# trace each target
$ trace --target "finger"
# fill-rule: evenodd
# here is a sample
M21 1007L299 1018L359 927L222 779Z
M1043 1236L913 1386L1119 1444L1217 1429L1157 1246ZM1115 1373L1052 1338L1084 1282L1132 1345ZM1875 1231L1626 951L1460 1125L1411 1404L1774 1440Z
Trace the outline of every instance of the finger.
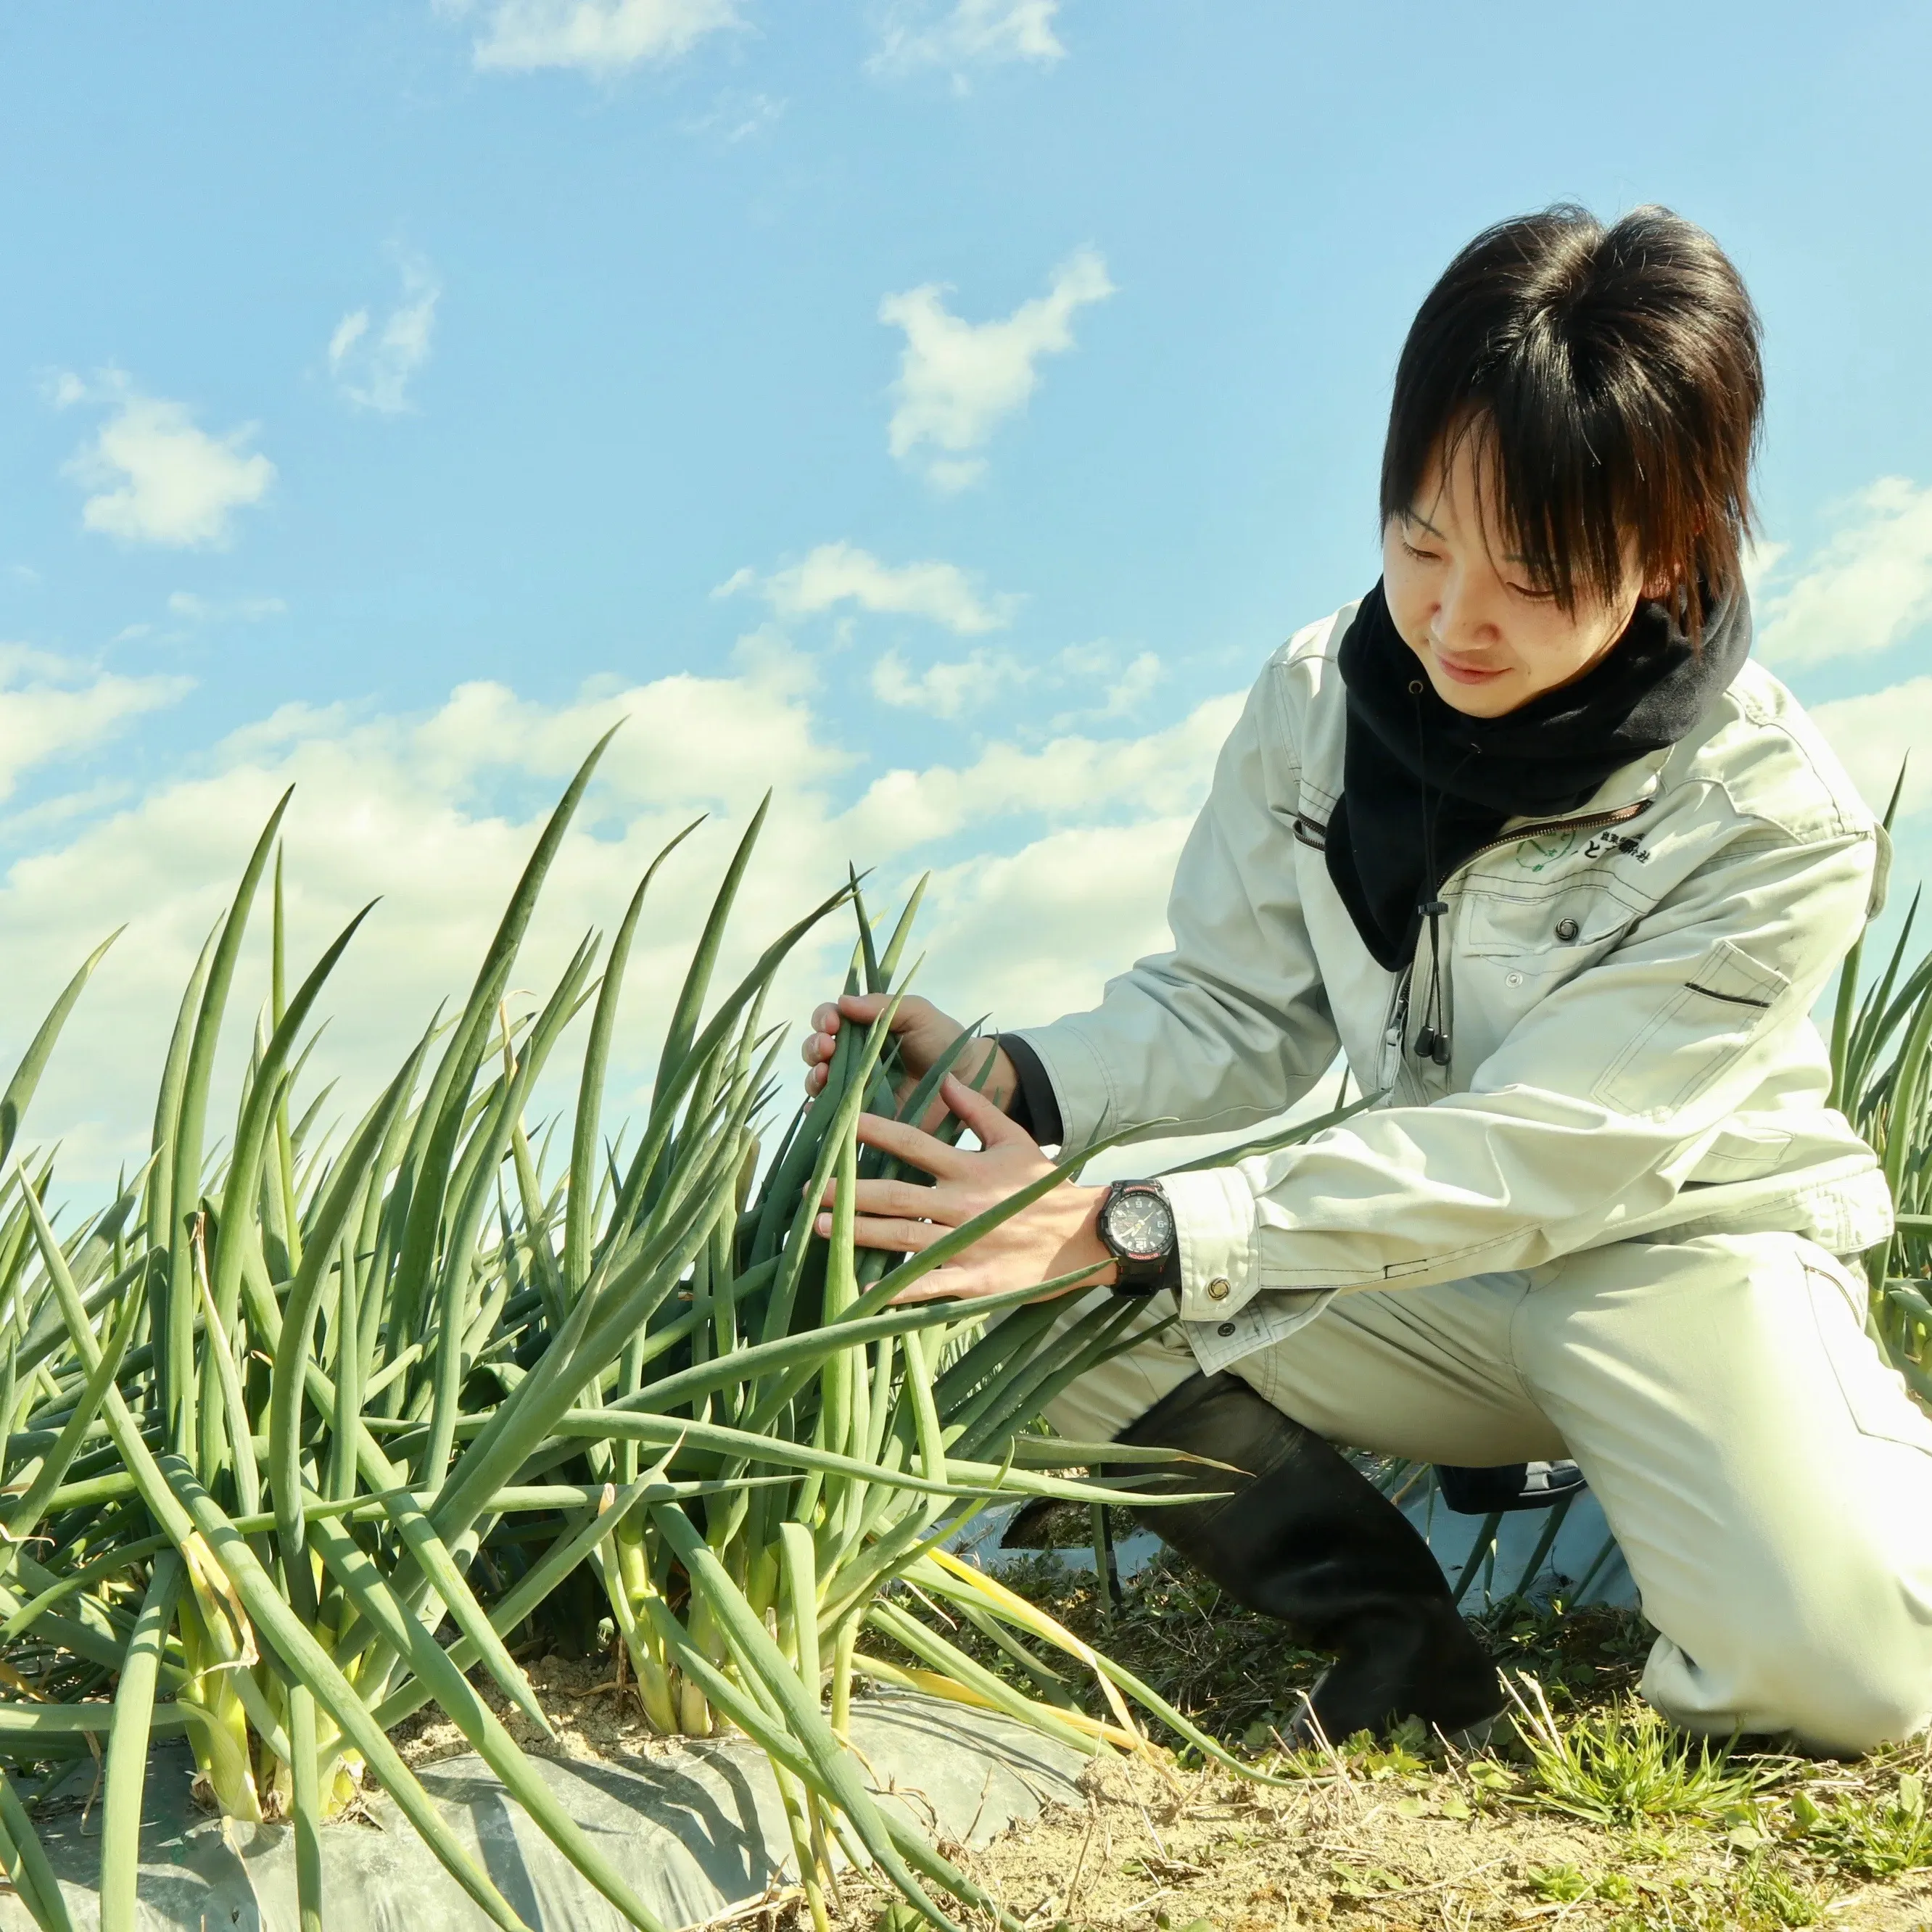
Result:
M860 1142L891 1154L937 1179L957 1178L967 1171L966 1164L973 1158L910 1124L869 1114L860 1115L857 1130Z
M848 994L842 995L837 1003L837 1012L841 1016L869 1025L889 1004L889 995L867 994ZM836 1022L825 1030L835 1030Z
M830 1070L828 1065L819 1064L808 1068L805 1078L805 1088L808 1097L814 1097L822 1093L828 1081Z
M932 1270L892 1298L891 1306L910 1306L945 1300L968 1300L994 1292L988 1288L975 1288L967 1271L958 1267L944 1266Z
M904 1181L868 1179L858 1183L853 1196L855 1213L862 1216L892 1216L912 1220L937 1221L948 1227L958 1223L949 1202L942 1201L940 1190ZM828 1182L820 1204L830 1209L836 1202L836 1180Z
M839 1025L841 1016L836 1003L824 1003L814 1008L810 1018L810 1026L814 1034L835 1034Z
M896 1252L922 1252L951 1231L927 1222L912 1220L862 1216L854 1218L853 1239L858 1247ZM832 1231L832 1215L823 1212L815 1217L814 1232L828 1238Z
M1018 1141L1033 1144L1032 1137L986 1096L952 1075L948 1075L941 1084L941 1097L954 1113L986 1147Z
M968 1300L1008 1293L1022 1283L999 1278L997 1274L967 1262L944 1265L934 1270L892 1298L891 1306L902 1306L947 1299ZM1069 1294L1085 1292L1095 1284L1088 1279L1043 1293L1034 1298L1040 1300L1056 1300ZM1103 1272L1103 1264L1093 1272Z
M971 1300L1004 1294L1022 1284L1000 1278L997 1273L967 1262L945 1264L933 1270L892 1298L892 1306L909 1305L944 1300Z

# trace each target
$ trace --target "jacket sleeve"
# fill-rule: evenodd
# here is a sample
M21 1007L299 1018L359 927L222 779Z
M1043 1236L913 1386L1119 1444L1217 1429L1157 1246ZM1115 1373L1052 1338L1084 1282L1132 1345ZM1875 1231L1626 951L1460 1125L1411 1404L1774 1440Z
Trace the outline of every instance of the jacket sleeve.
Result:
M1749 1049L1774 1029L1809 1027L1811 1006L1866 916L1876 856L1876 834L1868 827L1799 843L1776 828L1743 819L1724 844L1642 919L1618 947L1534 1006L1472 1075L1468 1088L1424 1105L1373 1111L1285 1152L1169 1180L1182 1241L1184 1317L1204 1321L1228 1316L1263 1290L1416 1285L1542 1264L1669 1210L1712 1136L1762 1082L1762 1065ZM1821 1101L1798 1055L1802 1102Z
M1168 905L1174 950L1144 958L1107 985L1100 1006L1020 1034L1046 1070L1070 1147L1129 1127L1197 1133L1234 1129L1273 1116L1300 1099L1334 1061L1339 1042L1296 891L1293 825L1300 778L1276 662L1270 663L1219 755L1210 794L1185 843Z

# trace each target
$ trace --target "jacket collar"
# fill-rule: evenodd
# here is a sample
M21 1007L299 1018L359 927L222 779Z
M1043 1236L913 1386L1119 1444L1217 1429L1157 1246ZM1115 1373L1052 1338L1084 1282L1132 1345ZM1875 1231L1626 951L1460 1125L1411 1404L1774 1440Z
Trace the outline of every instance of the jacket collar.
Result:
M1661 789L1664 769L1675 747L1667 747L1646 754L1611 774L1591 797L1574 811L1556 818L1519 817L1506 820L1502 830L1504 834L1532 829L1538 824L1560 822L1622 809L1653 800Z

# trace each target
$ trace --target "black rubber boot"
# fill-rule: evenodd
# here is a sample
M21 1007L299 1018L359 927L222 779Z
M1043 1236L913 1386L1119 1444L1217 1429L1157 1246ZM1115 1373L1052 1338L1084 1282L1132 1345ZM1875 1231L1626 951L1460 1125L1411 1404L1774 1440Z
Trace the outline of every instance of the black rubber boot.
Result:
M1148 1508L1141 1519L1240 1604L1283 1622L1306 1647L1333 1652L1336 1660L1311 1693L1312 1712L1327 1740L1336 1744L1364 1730L1380 1736L1411 1714L1452 1738L1485 1724L1505 1702L1498 1672L1455 1606L1441 1570L1422 1538L1398 1509L1328 1442L1283 1414L1234 1375L1194 1376L1119 1435L1120 1443L1162 1447L1213 1458L1247 1473L1244 1480L1183 1465L1149 1487L1195 1490L1228 1486L1231 1493L1215 1501ZM1115 1478L1146 1477L1149 1465L1114 1466Z

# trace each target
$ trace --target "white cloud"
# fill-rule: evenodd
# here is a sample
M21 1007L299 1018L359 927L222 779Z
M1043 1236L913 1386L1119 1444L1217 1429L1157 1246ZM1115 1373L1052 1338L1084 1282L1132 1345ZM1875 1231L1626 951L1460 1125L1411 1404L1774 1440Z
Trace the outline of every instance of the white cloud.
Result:
M98 746L137 716L173 704L191 688L190 680L173 676L130 676L98 672L55 654L11 645L0 645L0 801L11 796L22 776L39 766Z
M1080 700L1051 718L1050 729L1062 734L1081 724L1129 717L1140 710L1164 675L1158 655L1143 651L1126 661L1114 646L1104 641L1066 647L1042 662L1027 662L1011 652L976 649L962 659L937 662L921 670L915 669L897 649L889 649L874 662L869 680L872 695L884 704L949 720L983 707L1016 688L1024 686L1077 694Z
M611 76L643 63L668 63L684 56L708 35L740 23L735 0L490 0L472 56L478 68L521 72L548 68L574 69L598 76ZM456 16L469 14L470 7L445 2L439 10Z
M1112 808L1130 802L1142 814L1170 815L1185 811L1200 796L1217 750L1238 716L1241 698L1233 696L1208 700L1177 723L1142 738L1100 740L1070 734L1030 750L1005 742L988 745L969 766L894 770L874 781L844 816L862 848L896 849L949 837L996 816L1029 814L1054 820L1112 816Z
M1122 825L1069 827L1050 832L1011 854L988 853L936 871L924 903L934 910L932 931L922 937L932 963L920 989L962 1021L988 1015L995 1029L1042 1022L1096 1003L1106 981L1140 956L1172 945L1165 914L1167 888L1192 819L1186 812Z
M1103 643L1069 647L1058 654L1054 668L1060 682L1080 684L1094 702L1064 712L1054 721L1054 729L1062 729L1084 719L1110 720L1131 716L1144 704L1161 680L1164 670L1157 653L1143 650L1123 665L1113 647Z
M787 103L762 92L726 90L718 95L710 112L681 122L681 130L688 135L704 136L727 146L737 145L766 134L783 117Z
M948 70L962 88L972 68L1022 62L1046 67L1064 57L1066 50L1053 30L1060 0L950 0L950 4L936 7L932 0L892 0L880 20L878 48L867 64L870 71L890 78L935 67Z
M274 597L256 597L222 600L210 599L194 592L178 590L170 596L166 605L171 614L194 622L256 622L284 614L287 607L284 599Z
M1904 816L1932 807L1932 676L1921 676L1868 694L1838 699L1808 706L1809 715L1825 734L1874 812L1883 812L1902 769L1906 781L1900 809Z
M402 413L412 407L407 391L413 378L428 359L441 288L430 267L418 257L405 254L398 259L403 286L400 298L380 326L373 328L370 311L364 308L344 314L332 333L327 350L328 368L340 393L356 406L386 414Z
M1038 362L1073 346L1072 319L1079 309L1115 292L1100 253L1084 248L1056 269L1048 293L1022 303L1005 319L974 324L949 312L940 284L928 284L883 299L880 320L904 330L906 341L893 391L896 405L888 430L890 452L902 462L922 458L924 472L937 487L950 491L967 487L984 475L985 460L976 455L1004 418L1024 407L1039 383Z
M78 796L74 823L47 812L34 850L0 874L0 1070L10 1065L74 964L109 930L130 920L62 1044L28 1124L36 1141L62 1138L66 1184L97 1185L141 1154L169 1024L200 943L227 898L253 833L287 784L297 787L286 827L292 970L301 972L358 905L382 896L332 985L314 1081L340 1077L341 1112L352 1116L393 1066L438 1000L466 986L548 803L598 734L625 716L578 826L565 844L514 984L544 987L586 928L610 927L657 847L699 811L717 813L662 874L634 958L609 1105L613 1126L640 1105L676 986L727 854L766 786L778 794L720 970L736 970L784 924L843 879L847 860L874 868L874 904L887 905L916 878L928 842L970 830L979 856L943 875L920 936L932 959L922 988L970 1016L994 1004L1016 1022L1089 1002L1136 947L1160 944L1166 872L1239 700L1218 700L1150 739L1106 744L1072 736L1036 754L992 746L964 766L891 772L841 804L853 761L812 710L812 669L775 637L756 634L720 675L680 674L548 706L491 682L462 686L429 715L412 718L292 705L233 734L131 802ZM850 923L836 923L800 958L775 993L771 1016L795 1024L843 968ZM230 1098L264 978L259 921L238 985L219 1095Z
M266 455L247 449L257 426L247 424L218 438L198 428L185 404L140 394L119 372L110 371L92 388L70 376L62 376L52 393L58 406L85 401L108 404L112 410L96 434L65 465L65 474L94 491L82 506L83 526L128 542L178 548L219 547L231 540L232 514L263 499L275 478L275 466Z
M1759 610L1759 653L1767 662L1790 667L1882 651L1899 642L1932 616L1932 489L1896 476L1880 478L1857 494L1841 529L1793 572L1782 546L1771 552Z
M842 542L818 545L800 562L762 578L742 568L718 586L713 596L728 596L755 586L781 617L810 616L848 602L868 613L916 616L932 621L962 634L976 634L1003 627L1010 622L1018 599L1009 594L982 597L966 573L954 565L934 559L890 566L862 548Z
M1028 669L1010 654L974 650L963 660L937 663L915 672L897 651L889 650L875 662L869 680L873 694L882 703L898 708L915 710L946 720L985 705L1012 686L1026 681Z

